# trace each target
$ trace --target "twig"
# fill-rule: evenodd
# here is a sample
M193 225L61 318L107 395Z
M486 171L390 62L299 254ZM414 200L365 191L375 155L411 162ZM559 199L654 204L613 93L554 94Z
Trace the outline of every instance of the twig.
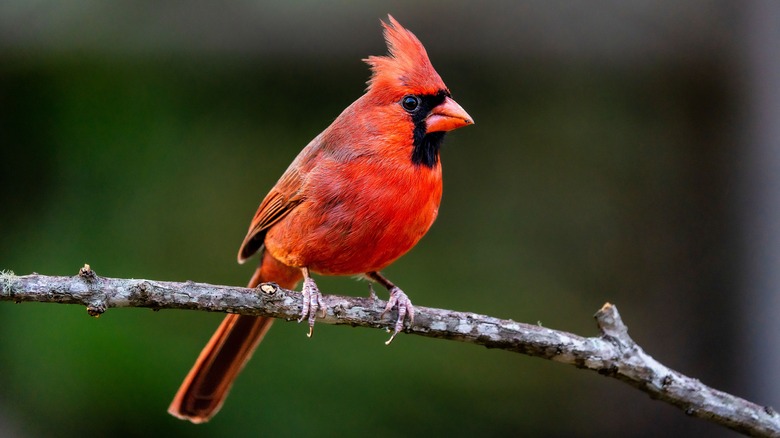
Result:
M586 337L542 327L470 313L416 306L414 325L406 328L405 333L459 341L512 351L593 370L603 375L619 379L659 400L667 402L682 409L686 414L705 419L750 436L780 437L780 415L770 407L765 407L714 389L663 365L648 355L630 337L616 307L607 303L594 315L602 335L598 337ZM280 288L272 283L264 283L256 289L212 285L192 282L172 282L98 277L86 264L74 278L37 275L17 276L12 273L0 273L0 301L32 301L85 305L90 316L98 316L111 307L145 307L155 309L182 309L246 314L294 320L298 318L302 303L300 293ZM385 303L373 297L361 298L330 295L323 297L329 309L319 323L387 329L395 319L391 314L379 319Z

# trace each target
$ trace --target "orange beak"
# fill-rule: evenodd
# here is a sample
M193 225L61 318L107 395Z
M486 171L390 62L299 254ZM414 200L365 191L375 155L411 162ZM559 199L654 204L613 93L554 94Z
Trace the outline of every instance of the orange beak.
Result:
M444 102L432 109L426 119L426 133L441 131L449 131L469 125L474 124L474 122L470 115L456 102L451 97L446 97Z

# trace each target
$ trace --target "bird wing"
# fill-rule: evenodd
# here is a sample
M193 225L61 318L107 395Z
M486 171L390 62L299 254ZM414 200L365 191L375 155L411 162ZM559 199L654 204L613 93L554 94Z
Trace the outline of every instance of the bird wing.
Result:
M241 264L260 249L264 242L265 235L270 227L283 218L298 205L303 201L304 197L301 190L304 178L295 161L266 196L260 205L250 225L249 230L239 250L238 260Z

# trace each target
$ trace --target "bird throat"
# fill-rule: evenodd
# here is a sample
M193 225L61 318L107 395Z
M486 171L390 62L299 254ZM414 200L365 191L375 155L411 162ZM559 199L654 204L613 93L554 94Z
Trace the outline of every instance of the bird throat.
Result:
M411 158L412 162L416 165L421 165L429 168L433 168L438 164L440 149L444 139L446 132L442 131L438 132L426 133L426 127L424 121L419 124L415 124L413 147Z

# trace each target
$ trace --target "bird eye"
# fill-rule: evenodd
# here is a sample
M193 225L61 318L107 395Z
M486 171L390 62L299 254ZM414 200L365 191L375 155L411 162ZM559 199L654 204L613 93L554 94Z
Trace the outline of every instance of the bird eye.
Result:
M411 112L415 111L418 107L420 103L420 99L416 96L408 95L403 97L401 103L403 107L406 111Z

